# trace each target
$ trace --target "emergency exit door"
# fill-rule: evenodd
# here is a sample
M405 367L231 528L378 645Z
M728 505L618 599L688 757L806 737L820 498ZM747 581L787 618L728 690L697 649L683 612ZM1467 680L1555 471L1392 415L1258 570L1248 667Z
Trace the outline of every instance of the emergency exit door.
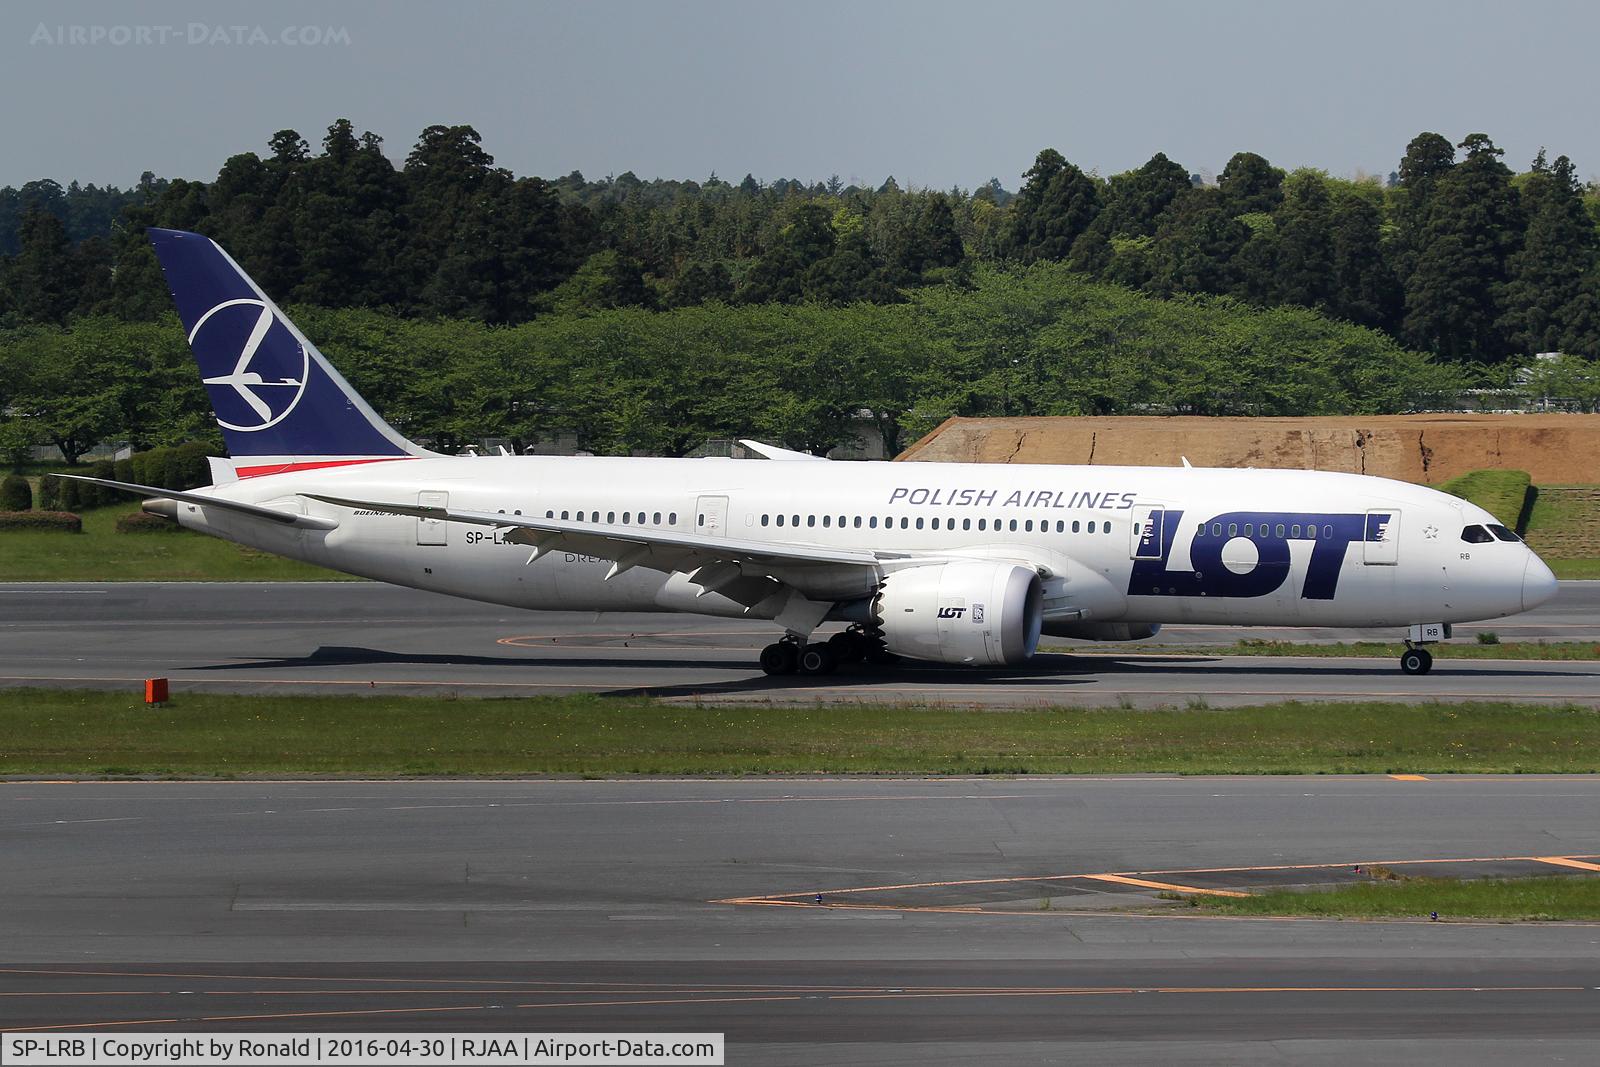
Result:
M725 536L729 500L728 496L702 496L697 499L696 516L696 533L718 536Z

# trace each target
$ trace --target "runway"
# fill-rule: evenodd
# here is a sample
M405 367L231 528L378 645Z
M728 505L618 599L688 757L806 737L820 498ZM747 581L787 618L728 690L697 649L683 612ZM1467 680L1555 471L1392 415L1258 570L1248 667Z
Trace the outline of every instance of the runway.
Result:
M1494 874L1577 856L1571 877L1600 877L1581 865L1600 854L1600 777L1283 777L1259 778L1060 778L1008 780L863 780L4 783L0 791L0 1026L151 1030L613 1030L726 1032L730 1064L1050 1062L1345 1063L1379 1058L1424 1063L1585 1062L1600 1039L1600 925L1380 922L1229 919L1124 911L1162 907L1152 883L1211 887L1351 879L1353 865L1452 860L1433 869Z
M672 700L742 702L888 701L991 705L1090 704L1170 705L1200 701L1219 706L1289 699L1486 699L1600 704L1600 664L1589 662L1440 661L1428 677L1406 677L1391 660L1180 656L1183 646L1227 645L1241 637L1310 641L1396 638L1394 631L1279 630L1171 627L1159 636L1164 648L1094 646L1088 654L1048 651L1020 669L980 670L909 664L888 668L852 667L822 678L766 678L755 666L757 650L775 635L769 624L674 615L523 612L371 583L0 584L0 685L138 687L145 677L168 676L179 693L188 688L242 692L397 692L491 696L583 692L653 695ZM1470 642L1479 629L1494 630L1503 640L1600 640L1600 582L1567 582L1553 602L1536 612L1457 631Z

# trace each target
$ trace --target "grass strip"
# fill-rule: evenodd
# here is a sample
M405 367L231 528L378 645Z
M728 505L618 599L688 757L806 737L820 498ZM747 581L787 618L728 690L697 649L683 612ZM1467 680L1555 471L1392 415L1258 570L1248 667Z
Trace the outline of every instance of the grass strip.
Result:
M179 693L168 707L146 708L135 694L77 690L0 690L0 774L135 775L197 777L300 774L365 776L554 774L599 776L806 773L921 774L1148 773L1211 774L1304 773L1594 772L1600 769L1600 709L1508 703L1283 703L1241 708L1074 708L978 709L881 705L767 706L698 706L592 695L496 699L377 696L261 696Z
M1561 559L1545 556L1545 561L1559 580L1600 580L1600 558L1581 558Z
M270 554L189 530L155 533L118 534L114 529L118 517L140 510L138 502L83 511L83 534L16 530L0 531L0 581L260 581L359 580L339 573Z
M1170 645L1132 645L1116 648L1100 645L1048 646L1046 650L1078 655L1105 655L1112 656L1161 655L1236 656L1398 659L1405 647L1401 642L1362 642L1318 644L1246 639L1231 645L1209 646ZM1600 660L1600 642L1509 642L1485 644L1461 639L1455 642L1429 644L1428 649L1435 659L1589 661Z
M1600 920L1600 877L1555 875L1529 878L1467 880L1430 877L1413 877L1375 881L1325 890L1271 890L1244 897L1189 897L1184 899L1197 909L1222 914L1262 916L1307 916L1337 918L1428 918L1436 911L1440 919L1575 920Z

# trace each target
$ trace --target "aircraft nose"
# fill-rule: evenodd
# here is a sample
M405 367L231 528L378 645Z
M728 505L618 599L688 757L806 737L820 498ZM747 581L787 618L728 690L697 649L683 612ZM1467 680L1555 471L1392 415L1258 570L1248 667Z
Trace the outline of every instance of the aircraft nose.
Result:
M1523 610L1530 610L1547 602L1555 596L1558 590L1558 582L1550 568L1535 554L1530 551L1524 574L1521 599Z

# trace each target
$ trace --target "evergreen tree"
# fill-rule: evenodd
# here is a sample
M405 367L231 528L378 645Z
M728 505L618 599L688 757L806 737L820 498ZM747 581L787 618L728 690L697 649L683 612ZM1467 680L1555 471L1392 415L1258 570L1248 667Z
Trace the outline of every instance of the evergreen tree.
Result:
M1192 293L1224 294L1233 290L1238 281L1236 258L1251 236L1251 229L1232 213L1230 204L1219 189L1192 188L1176 200L1163 216L1150 251L1151 278L1146 287L1159 294Z
M1074 242L1093 222L1101 207L1099 184L1071 164L1052 148L1039 153L1034 165L1025 175L1024 184L1012 206L1006 241L1007 254L1024 262L1066 259Z
M1523 247L1509 257L1500 326L1512 348L1524 355L1582 345L1591 330L1583 281L1595 268L1597 233L1583 205L1581 190L1570 160L1564 155L1547 167L1542 149L1520 191L1521 204L1528 221Z
M1283 200L1284 171L1271 165L1264 157L1252 152L1238 152L1230 159L1219 178L1218 186L1223 195L1223 208L1234 216L1259 212L1273 212Z
M1315 171L1298 171L1285 182L1284 200L1275 217L1277 294L1275 301L1320 309L1330 302L1333 293L1332 244L1332 205L1326 181Z
M1499 307L1508 256L1520 245L1522 222L1509 170L1498 158L1503 154L1485 134L1470 134L1460 145L1466 157L1439 177L1428 199L1415 268L1406 282L1405 334L1413 344L1456 361L1501 359L1507 352L1499 328Z
M1393 329L1400 302L1399 287L1384 251L1382 240L1382 216L1379 208L1363 196L1346 193L1335 200L1330 221L1332 242L1332 290L1328 309L1332 314L1366 326Z

